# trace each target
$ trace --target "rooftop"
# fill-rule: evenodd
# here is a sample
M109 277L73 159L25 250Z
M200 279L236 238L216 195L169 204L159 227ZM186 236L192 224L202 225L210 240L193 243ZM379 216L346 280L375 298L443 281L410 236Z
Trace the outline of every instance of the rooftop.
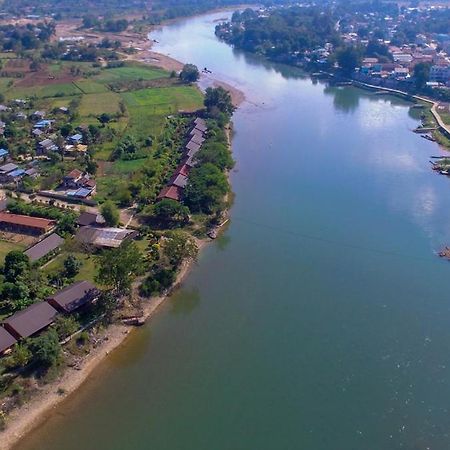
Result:
M56 307L66 312L71 312L88 303L98 296L99 292L93 284L88 281L79 281L59 291L47 299L51 303Z
M49 236L45 238L25 251L24 254L28 256L31 262L36 261L50 253L58 248L64 243L64 239L55 233L54 233Z
M46 302L42 302L38 303L35 303L24 310L17 313L5 320L4 323L7 329L18 338L20 337L25 338L31 336L45 328L53 322L57 313L56 309Z
M55 221L47 219L15 214L6 213L4 212L0 212L0 222L31 227L39 228L43 229L47 229L55 225Z
M0 326L0 353L4 352L6 350L16 343L17 341L8 331Z

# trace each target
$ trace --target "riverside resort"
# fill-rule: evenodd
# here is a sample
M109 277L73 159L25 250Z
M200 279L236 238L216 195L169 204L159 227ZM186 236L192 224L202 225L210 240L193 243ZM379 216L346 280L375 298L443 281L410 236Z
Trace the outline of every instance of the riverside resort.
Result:
M236 0L15 0L0 3L0 450L450 450L450 151L450 3L446 0L317 0L309 2L274 0L244 4Z

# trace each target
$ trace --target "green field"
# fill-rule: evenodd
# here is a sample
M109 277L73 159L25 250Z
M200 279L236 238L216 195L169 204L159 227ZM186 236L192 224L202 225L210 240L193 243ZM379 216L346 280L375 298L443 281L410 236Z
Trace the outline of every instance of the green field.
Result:
M81 117L97 116L103 113L114 113L118 112L119 108L120 95L110 92L106 92L104 93L83 95L81 103L79 109L79 113Z
M82 93L79 88L77 88L75 84L71 83L63 83L61 84L58 83L41 86L29 87L17 87L15 86L7 90L5 94L7 98L11 99L16 98L26 98L30 97L35 96L39 98L62 97L74 96Z
M140 66L136 65L136 66L121 67L117 68L107 69L102 70L100 74L95 77L95 80L104 82L121 81L144 80L152 80L160 78L168 77L169 73L161 69L152 67Z
M83 81L78 81L74 82L74 83L78 89L85 94L89 94L104 93L109 92L109 91L108 87L104 84L93 81L87 80L81 80Z

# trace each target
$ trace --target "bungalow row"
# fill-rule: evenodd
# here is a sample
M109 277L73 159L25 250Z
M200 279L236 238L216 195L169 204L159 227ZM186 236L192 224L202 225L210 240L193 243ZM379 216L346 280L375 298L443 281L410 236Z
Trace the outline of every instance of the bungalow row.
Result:
M207 125L205 120L201 118L196 118L192 129L189 134L189 139L184 150L184 157L181 163L178 167L167 185L162 189L157 198L157 200L170 199L178 201L181 199L183 190L186 186L188 181L188 176L191 169L196 163L195 156L201 148L205 140L207 129Z
M93 284L87 281L79 281L63 289L49 297L45 301L34 304L4 320L0 325L0 355L4 355L16 343L22 339L34 336L47 328L54 323L59 314L70 314L94 302L99 297L99 292Z

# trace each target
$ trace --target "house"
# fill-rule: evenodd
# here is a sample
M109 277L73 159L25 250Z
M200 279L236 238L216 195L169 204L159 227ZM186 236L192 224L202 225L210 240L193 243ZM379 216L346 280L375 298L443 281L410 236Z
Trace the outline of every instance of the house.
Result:
M43 129L48 128L52 125L53 121L49 120L41 120L37 122L36 122L34 126L35 128L39 129Z
M71 144L76 145L81 143L83 139L83 138L82 134L77 133L69 137L68 140Z
M57 310L47 302L40 302L34 304L10 317L3 322L4 327L14 338L19 339L30 337L43 330L53 323L57 314Z
M0 167L0 182L3 183L7 183L11 181L9 175L13 172L17 170L19 170L19 168L16 164L12 163L8 163L1 166Z
M9 155L9 151L3 148L1 148L0 151L0 158L5 158Z
M0 356L5 355L9 349L17 342L17 339L13 336L4 328L0 326Z
M1 104L0 105L0 112L5 112L10 110L10 108L5 105Z
M78 169L74 169L63 177L63 186L66 188L72 189L75 191L68 192L67 195L83 198L90 196L95 194L96 190L96 184L95 180L91 179L89 175L82 172Z
M201 146L201 144L196 143L191 140L186 146L186 149L189 151L193 151L195 153L200 150Z
M187 176L185 176L181 174L175 174L171 181L169 183L170 185L178 187L183 189L186 187L188 180Z
M60 248L64 242L64 239L57 234L53 233L34 245L27 249L24 253L28 257L31 262L37 261L50 253Z
M19 168L17 169L12 171L6 174L4 183L11 183L18 182L22 179L25 174L25 170L23 169Z
M77 188L79 187L78 183L81 179L84 173L77 169L74 169L66 175L64 176L63 181L64 186L70 188Z
M162 189L157 198L157 200L168 199L170 199L178 201L182 198L182 189L176 186L167 186Z
M31 168L26 170L25 171L25 175L30 177L31 178L37 178L39 176L39 172L35 168Z
M40 120L44 119L44 118L46 114L44 111L35 111L31 116L32 119L35 120Z
M193 134L191 138L191 141L199 145L202 145L205 140L205 139L202 135L195 133L197 134Z
M91 226L83 226L77 232L75 238L78 242L96 247L109 248L117 248L125 241L137 237L138 233L137 231L118 228L102 228Z
M105 220L101 214L88 212L85 212L81 213L76 222L78 226L87 226L91 225L96 226L102 226L105 224Z
M100 292L93 284L88 281L79 281L61 290L48 298L47 297L47 302L57 310L62 313L70 313L86 305L90 304L98 298Z
M182 164L176 169L175 173L183 175L187 177L189 174L191 168L186 164Z
M44 234L52 230L56 226L56 221L52 220L22 215L0 212L0 230L16 233L37 236Z
M16 119L19 120L25 120L27 119L27 115L26 114L22 112L18 112L15 116Z
M44 134L44 133L41 129L37 128L36 128L32 130L32 133L34 137L38 137L38 138Z
M70 111L69 110L67 107L61 106L63 107L59 107L58 110L60 112L66 114Z
M58 147L57 146L52 140L47 138L37 144L37 151L38 155L42 155L46 154L50 151L58 151Z

